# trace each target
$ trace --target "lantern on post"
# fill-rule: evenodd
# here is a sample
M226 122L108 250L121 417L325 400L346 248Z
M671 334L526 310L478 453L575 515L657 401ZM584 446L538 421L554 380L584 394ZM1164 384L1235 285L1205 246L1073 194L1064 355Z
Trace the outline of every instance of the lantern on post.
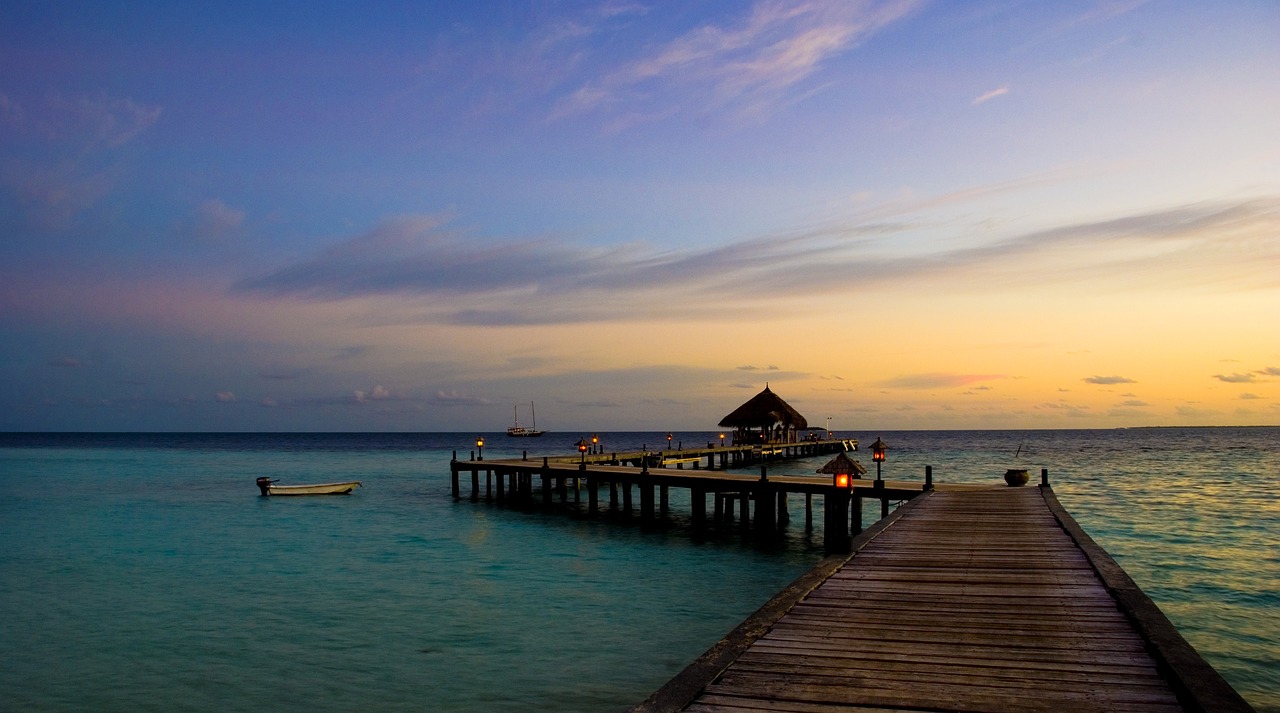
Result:
M841 453L816 471L820 473L832 475L832 484L835 488L843 490L853 490L853 480L859 479L861 474L867 472L863 466L843 453Z
M581 463L585 465L585 457L588 447L588 445L585 439L580 439L580 441L576 444L580 453L581 459Z
M476 445L479 453L478 460L483 460L483 455L484 439L482 435L478 435L476 441Z
M723 433L719 434L720 446L723 447L725 442L725 435L726 434Z
M873 461L877 464L877 481L881 480L881 464L886 460L886 455L887 445L878 437L875 442L871 445Z
M597 434L593 434L591 438L592 447L591 448L592 453L594 454L598 452L598 447L599 439Z
M671 448L673 437L672 433L667 433L666 438L668 441L668 450L672 449Z

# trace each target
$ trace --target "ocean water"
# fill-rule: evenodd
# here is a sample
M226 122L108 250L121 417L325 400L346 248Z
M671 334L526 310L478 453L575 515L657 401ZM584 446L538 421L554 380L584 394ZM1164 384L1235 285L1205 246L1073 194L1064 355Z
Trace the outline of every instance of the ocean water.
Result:
M449 458L471 458L474 434L0 434L0 711L619 711L643 699L821 557L821 512L805 532L802 499L793 498L792 525L782 541L764 548L742 538L735 524L702 534L689 530L682 490L672 490L673 518L660 528L610 516L591 519L496 507L450 496ZM928 464L939 482L998 481L1006 467L1048 468L1055 492L1077 521L1118 560L1205 657L1261 712L1280 709L1280 428L848 433L866 443L881 435L890 446L885 478L921 480ZM263 474L291 483L359 479L365 486L350 497L261 498L252 481ZM488 433L485 458L572 452L579 433L518 440ZM605 433L604 450L666 446L665 433ZM770 473L812 473L825 457L771 466ZM676 433L677 445L711 442L715 433ZM878 517L878 505L868 504L864 522Z

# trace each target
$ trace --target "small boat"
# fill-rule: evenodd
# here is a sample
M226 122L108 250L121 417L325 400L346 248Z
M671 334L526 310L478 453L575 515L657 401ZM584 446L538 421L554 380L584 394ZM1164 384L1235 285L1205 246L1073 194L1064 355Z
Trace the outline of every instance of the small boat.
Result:
M277 481L266 477L259 477L255 481L263 496L319 495L338 494L349 494L357 487L362 487L362 483L358 481L339 482L319 484L289 485L275 485Z
M514 425L507 428L507 436L512 437L540 437L545 433L536 429L536 413L533 402L531 402L531 412L533 416L533 428L526 428L520 425L518 419L518 408L513 405L514 421Z

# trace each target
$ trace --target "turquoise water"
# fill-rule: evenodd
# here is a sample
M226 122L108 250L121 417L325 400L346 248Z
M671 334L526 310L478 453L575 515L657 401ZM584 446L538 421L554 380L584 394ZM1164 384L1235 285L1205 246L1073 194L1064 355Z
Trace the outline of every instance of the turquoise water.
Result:
M450 498L448 459L473 449L473 434L160 435L54 436L8 434L0 443L0 645L0 708L27 711L397 711L615 711L646 697L821 556L820 512L813 533L803 531L803 500L794 498L792 525L783 543L763 549L742 540L735 525L700 536L687 530L681 491L673 491L673 523L656 530L602 516L595 520L512 510ZM1088 531L1115 556L1188 638L1260 711L1280 711L1280 486L1280 429L851 433L866 443L881 434L891 447L885 477L920 479L928 463L939 481L997 480L1019 447L1018 467L1049 468L1058 497ZM351 497L276 499L259 497L252 480L261 474L294 483L358 479L366 486ZM492 433L485 457L571 451L578 434L517 441ZM605 449L665 445L665 434L604 434ZM826 459L810 459L771 472L811 472ZM689 445L713 439L714 433L675 434Z

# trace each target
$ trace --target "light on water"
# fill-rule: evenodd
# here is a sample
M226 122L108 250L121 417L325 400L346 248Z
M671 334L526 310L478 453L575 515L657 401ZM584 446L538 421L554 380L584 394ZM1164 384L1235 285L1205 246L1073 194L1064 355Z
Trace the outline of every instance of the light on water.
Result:
M257 436L0 436L0 476L7 495L0 503L0 691L11 709L29 711L619 710L640 701L821 557L821 533L804 533L803 501L795 502L786 542L763 550L741 540L734 527L697 537L687 527L682 491L673 490L673 523L665 528L512 510L450 497L448 460L454 448L467 459L474 434ZM998 480L1017 450L1018 467L1049 468L1057 496L1092 536L1107 548L1210 662L1259 710L1280 711L1280 535L1276 477L1280 470L1280 429L1144 429L1124 431L935 432L852 434L866 443L881 434L891 447L885 477L919 479L930 464L938 481ZM355 479L365 483L353 496L287 499L259 497L252 481L261 474L292 483ZM486 442L486 458L571 451L574 439L517 443L496 434ZM607 447L658 446L657 434L603 434ZM775 472L812 473L816 463L801 461ZM677 434L690 444L714 440L714 434Z

